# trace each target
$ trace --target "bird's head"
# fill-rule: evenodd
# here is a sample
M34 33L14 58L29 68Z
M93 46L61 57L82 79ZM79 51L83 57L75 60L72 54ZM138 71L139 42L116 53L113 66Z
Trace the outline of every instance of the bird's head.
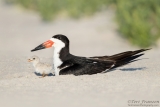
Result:
M29 61L27 62L38 63L40 61L39 57L34 55L35 56L33 56L27 60Z
M45 42L41 44L32 50L31 51L31 52L39 50L48 48L52 47L57 48L62 48L66 46L69 47L69 40L66 36L61 34L56 34L58 35L54 35L52 38Z

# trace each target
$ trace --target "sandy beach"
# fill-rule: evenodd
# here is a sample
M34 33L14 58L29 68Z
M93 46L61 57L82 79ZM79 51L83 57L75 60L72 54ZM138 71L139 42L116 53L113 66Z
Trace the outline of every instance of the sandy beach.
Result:
M41 43L49 39L56 34L65 34L70 40L70 52L75 55L82 56L110 55L125 51L139 49L139 48L133 46L121 37L117 30L114 17L115 16L114 11L109 9L105 11L96 14L92 17L86 17L78 20L59 18L50 23L43 22L37 13L25 10L17 6L7 5L0 1L0 107L56 107L124 107L128 107L132 100L139 101L145 100L146 101L160 101L160 45L152 47L152 50L146 51L144 56L138 61L117 69L111 72L103 74L87 75L77 76L69 75L54 77L56 76L49 76L44 78L40 78L34 74L34 70L31 64L27 60L30 56L35 55L40 56L41 60L45 62L52 63L53 49L47 49L34 52L35 53L29 51ZM160 105L159 102L157 107Z

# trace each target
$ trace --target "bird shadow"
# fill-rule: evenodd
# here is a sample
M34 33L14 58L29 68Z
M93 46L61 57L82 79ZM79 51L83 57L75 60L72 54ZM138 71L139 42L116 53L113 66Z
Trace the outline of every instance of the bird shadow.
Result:
M116 68L108 71L106 72L111 72L116 70L120 70L126 72L130 72L142 70L148 69L145 67L140 67L138 68L126 68L116 69Z
M35 72L33 73L37 76L42 76L42 74ZM55 76L51 73L46 76Z
M140 67L138 68L123 68L118 70L125 71L136 71L148 69L145 67Z

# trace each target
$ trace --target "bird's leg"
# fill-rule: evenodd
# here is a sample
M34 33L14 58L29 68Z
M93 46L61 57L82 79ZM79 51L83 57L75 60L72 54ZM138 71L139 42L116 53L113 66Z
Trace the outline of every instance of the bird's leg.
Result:
M44 78L45 77L45 73L42 73L42 76L39 78Z
M42 77L45 77L47 75L44 73L43 72Z

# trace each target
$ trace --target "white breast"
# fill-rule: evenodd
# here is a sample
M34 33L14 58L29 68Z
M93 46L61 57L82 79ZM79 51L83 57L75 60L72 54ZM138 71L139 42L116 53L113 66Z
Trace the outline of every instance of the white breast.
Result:
M53 57L54 68L55 72L55 76L58 76L59 75L59 71L60 71L58 67L63 63L59 57L59 53L55 53L57 51L55 51Z
M58 76L59 74L60 69L58 67L63 63L60 58L59 59L61 49L65 47L65 44L61 41L57 39L53 38L50 40L54 41L54 46L53 44L54 48L54 52L53 59L55 74L55 76Z

